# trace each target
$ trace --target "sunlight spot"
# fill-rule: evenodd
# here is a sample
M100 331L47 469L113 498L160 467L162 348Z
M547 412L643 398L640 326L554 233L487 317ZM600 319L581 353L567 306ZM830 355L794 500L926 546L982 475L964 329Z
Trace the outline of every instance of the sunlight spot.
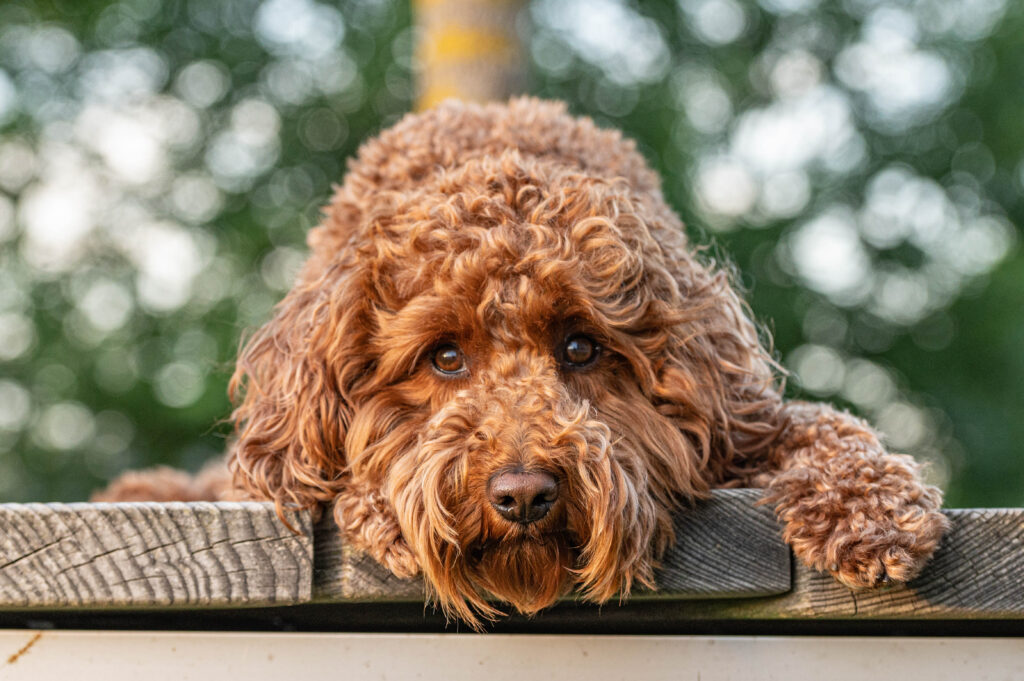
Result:
M27 40L24 48L28 57L41 69L49 73L58 73L63 72L70 68L78 57L80 52L80 46L74 36L65 29L55 26L40 26L34 30Z
M170 194L170 203L175 215L192 224L198 224L207 222L214 218L220 211L223 205L223 198L220 191L212 180L208 176L200 174L186 174L174 180Z
M85 316L93 327L102 332L110 332L123 326L129 318L133 310L134 306L131 295L127 288L121 284L107 279L101 279L92 283L78 301L77 307Z
M757 197L758 188L754 179L747 170L744 164L728 157L717 157L703 160L698 168L696 182L696 191L698 200L706 210L723 216L732 217L743 215L751 209Z
M741 36L746 28L747 20L743 7L734 0L680 0L680 5L689 17L692 26L697 34L704 42L714 45L723 45L733 42Z
M220 101L228 91L231 85L229 73L221 63L207 60L191 62L180 70L175 81L175 88L187 102L199 108L206 108Z
M801 386L809 392L819 396L826 396L834 394L842 387L845 375L844 364L839 354L834 350L825 346L809 344L799 346L793 351L787 363L797 375Z
M801 213L808 203L811 196L811 185L806 173L798 170L771 174L762 180L762 189L758 205L759 209L765 214L774 218L786 218L793 217Z
M871 261L859 238L851 213L844 208L834 207L801 226L789 236L788 241L793 263L802 279L811 287L830 297L835 302L842 305L850 305L861 301L868 292L870 285Z
M83 405L77 402L62 402L50 406L44 410L35 426L35 439L42 445L55 450L72 450L80 447L90 440L95 430L95 423L92 413Z
M331 6L307 0L265 0L256 12L254 25L256 37L273 52L291 54L302 57L317 58L337 48L343 40L345 28L341 13Z
M823 75L823 65L817 57L803 50L795 50L781 55L772 67L770 72L769 79L774 93L779 97L795 97L800 96L820 85Z
M901 266L889 265L882 268L877 268L874 277L871 310L880 317L896 324L909 325L921 320L931 310L933 302L930 295L927 278L922 274Z
M869 410L875 410L892 401L896 395L896 384L888 372L873 362L863 359L854 359L847 363L845 380L842 390L842 396L859 407Z
M154 383L154 390L157 397L161 402L171 407L180 408L193 404L202 394L205 388L204 375L194 364L188 362L181 361L167 364L157 372Z
M18 95L14 84L4 69L0 69L0 125L14 117L17 107Z
M814 87L801 96L776 102L762 109L751 109L740 116L732 140L733 153L748 163L752 169L765 173L801 169L816 161L823 161L843 150L843 146L858 135L852 121L852 113L846 97L838 90L829 86Z
M156 129L138 116L126 113L122 110L98 106L87 106L76 122L77 131L79 139L98 153L106 164L123 182L142 185L153 181L160 172L166 169L167 160L156 135Z
M291 288L299 271L306 259L306 254L296 249L284 247L278 247L269 253L262 261L260 270L262 278L270 288L280 291L286 291Z
M182 306L191 295L193 281L208 260L208 253L212 248L210 237L189 231L174 223L165 222L140 225L129 230L122 237L122 243L138 270L136 284L140 303L151 312L169 312Z
M621 85L657 81L664 75L669 63L669 52L660 28L654 21L640 14L621 0L543 0L530 7L538 24L549 26L585 60L601 68L612 80Z
M852 89L865 93L878 121L893 130L902 130L929 119L938 113L952 98L958 88L949 65L940 54L922 50L917 48L917 27L914 16L903 10L883 7L872 12L863 26L861 40L843 49L836 58L836 73L840 81Z
M18 382L10 379L0 379L0 430L19 431L25 427L31 414L31 397L28 391Z
M732 118L733 108L729 96L719 82L715 72L701 69L681 69L672 76L670 83L676 108L684 111L692 127L702 133L709 135L719 133L726 129Z
M0 187L12 192L17 192L32 179L36 172L37 156L30 145L16 138L11 140L0 144Z
M930 420L924 411L910 404L903 402L893 402L879 411L875 418L878 429L884 434L883 438L887 444L897 450L906 451L922 444L931 426Z
M69 163L48 174L43 183L30 186L23 194L19 206L19 217L24 229L24 237L21 243L21 252L27 262L40 270L51 271L66 271L75 265L87 246L87 238L93 230L101 192L95 177L83 167L76 167L75 155L57 154L55 160L63 158Z
M138 47L126 49L111 50L88 53L83 57L81 65L82 74L79 81L83 99L111 103L137 100L157 92L163 87L167 77L167 65L163 57L153 49Z

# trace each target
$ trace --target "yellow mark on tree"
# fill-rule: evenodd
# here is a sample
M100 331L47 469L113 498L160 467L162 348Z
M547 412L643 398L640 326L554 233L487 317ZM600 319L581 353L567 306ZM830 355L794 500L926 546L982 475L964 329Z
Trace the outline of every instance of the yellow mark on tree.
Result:
M419 38L417 47L418 75L418 109L428 108L447 98L481 101L504 99L521 91L521 84L524 80L521 50L516 29L517 19L524 4L523 0L414 0L413 7Z

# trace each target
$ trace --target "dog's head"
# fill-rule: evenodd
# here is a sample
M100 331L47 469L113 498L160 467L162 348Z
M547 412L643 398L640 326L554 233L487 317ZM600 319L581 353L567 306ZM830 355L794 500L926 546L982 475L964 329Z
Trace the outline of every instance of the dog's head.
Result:
M629 143L553 106L522 99L505 108L452 106L407 120L363 149L321 227L312 235L313 256L272 320L250 340L239 359L234 388L244 388L236 413L235 473L243 487L284 507L316 507L332 503L346 489L359 489L392 514L440 605L470 622L498 613L487 599L494 596L527 613L543 608L574 587L598 602L639 584L651 585L656 558L672 539L671 511L683 500L701 495L766 434L750 415L772 403L770 365L725 276L699 264L688 251L677 220L664 205L655 181Z

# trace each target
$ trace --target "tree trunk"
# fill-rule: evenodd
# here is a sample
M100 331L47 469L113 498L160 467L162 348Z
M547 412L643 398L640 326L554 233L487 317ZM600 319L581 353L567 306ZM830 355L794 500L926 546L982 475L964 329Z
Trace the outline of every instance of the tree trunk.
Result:
M417 29L418 92L417 108L423 110L451 97L477 101L500 100L522 91L525 81L525 64L517 30L517 21L526 3L522 0L413 0L414 19Z

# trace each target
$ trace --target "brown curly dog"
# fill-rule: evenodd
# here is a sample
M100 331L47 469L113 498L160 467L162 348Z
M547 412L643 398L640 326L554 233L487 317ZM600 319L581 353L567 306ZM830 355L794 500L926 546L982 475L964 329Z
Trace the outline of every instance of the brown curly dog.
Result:
M331 509L346 538L400 577L421 573L444 611L472 623L498 615L495 597L531 614L573 590L598 603L652 582L657 559L673 540L671 514L716 487L762 486L784 526L784 537L801 560L855 588L911 579L935 549L945 526L939 491L922 483L910 458L887 453L866 423L828 406L783 402L775 366L725 272L688 250L681 222L661 196L658 179L628 140L567 114L562 104L520 99L486 106L452 103L405 119L363 146L310 242L312 255L274 316L243 348L232 383L237 439L229 461L236 489L251 498L273 500L279 508ZM106 498L127 498L114 486Z

